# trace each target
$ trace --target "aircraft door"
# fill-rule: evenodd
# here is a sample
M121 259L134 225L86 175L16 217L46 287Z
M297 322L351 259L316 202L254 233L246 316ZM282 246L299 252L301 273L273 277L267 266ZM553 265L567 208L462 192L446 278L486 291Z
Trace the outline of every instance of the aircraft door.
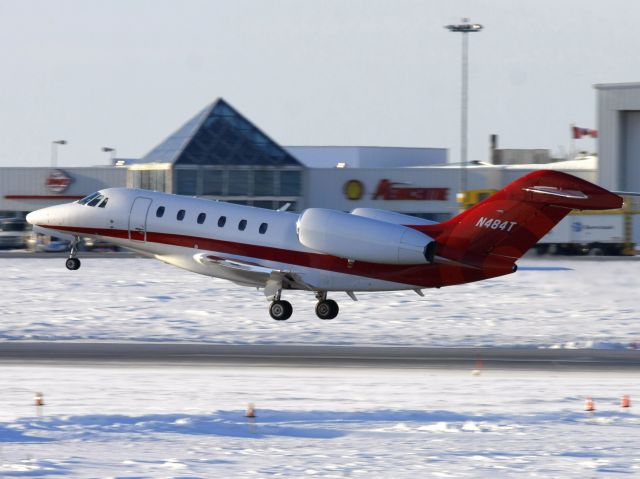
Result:
M147 214L152 201L150 198L138 197L134 201L130 212L129 225L129 237L131 240L142 241L146 241L146 226Z

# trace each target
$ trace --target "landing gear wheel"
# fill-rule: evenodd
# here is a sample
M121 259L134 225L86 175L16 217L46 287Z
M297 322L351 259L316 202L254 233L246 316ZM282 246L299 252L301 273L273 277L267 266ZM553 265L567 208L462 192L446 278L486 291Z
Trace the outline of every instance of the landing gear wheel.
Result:
M269 310L270 316L274 319L280 321L289 319L291 317L293 310L292 305L288 301L282 300L276 300L271 303Z
M333 300L329 299L325 299L318 302L315 310L318 317L323 320L328 320L333 319L337 316L339 311L339 307L337 303Z
M72 270L77 270L80 268L81 264L80 260L77 258L68 258L66 261L65 265L67 269Z

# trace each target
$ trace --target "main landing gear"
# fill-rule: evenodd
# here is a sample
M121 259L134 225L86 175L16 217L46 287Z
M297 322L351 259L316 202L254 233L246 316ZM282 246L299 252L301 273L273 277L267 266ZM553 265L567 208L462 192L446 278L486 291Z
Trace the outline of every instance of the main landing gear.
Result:
M339 307L335 300L327 299L327 292L317 292L316 297L318 300L315 310L316 314L320 319L325 320L333 319L338 315ZM275 320L281 321L289 319L293 312L293 308L290 302L281 299L281 291L278 291L274 298L274 299L269 308L270 316Z
M320 319L325 320L329 320L334 319L338 315L339 311L339 307L335 300L327 299L327 292L317 292L316 297L318 300L315 310L316 314Z
M80 260L77 257L77 244L80 239L76 237L71 244L71 248L69 256L65 263L66 268L70 270L77 270L80 268L81 264Z
M291 317L293 310L291 303L285 300L276 300L271 303L269 308L269 312L272 318L279 321L288 319Z
M286 320L290 318L293 312L293 308L290 302L280 299L281 295L281 291L278 291L274 299L269 308L269 312L271 317L275 320L281 321Z

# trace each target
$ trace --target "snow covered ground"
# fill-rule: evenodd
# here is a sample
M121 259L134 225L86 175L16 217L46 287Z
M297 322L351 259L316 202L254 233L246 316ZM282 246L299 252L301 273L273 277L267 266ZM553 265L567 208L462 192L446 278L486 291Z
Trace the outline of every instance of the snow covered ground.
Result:
M523 260L516 274L483 282L426 291L423 299L412 292L358 293L359 302L353 302L343 293L330 295L340 303L341 313L334 321L321 321L314 315L314 296L307 292L285 292L285 297L294 304L294 316L286 322L274 322L267 313L268 304L261 291L190 273L153 260L139 259L84 259L81 270L71 272L65 269L62 259L2 258L0 284L0 340L33 340L188 341L223 343L296 343L373 345L563 347L625 348L640 345L640 323L637 294L640 289L640 261L580 261L563 259Z
M640 477L640 418L634 406L623 411L619 405L622 394L640 397L639 373L577 373L485 370L480 377L463 370L303 369L198 367L186 368L113 367L47 367L0 365L0 477L165 478L316 477L330 478L513 477ZM256 403L257 419L245 419L243 410L248 402ZM46 405L38 410L32 403L34 391L43 391ZM596 412L584 412L585 397L593 396Z

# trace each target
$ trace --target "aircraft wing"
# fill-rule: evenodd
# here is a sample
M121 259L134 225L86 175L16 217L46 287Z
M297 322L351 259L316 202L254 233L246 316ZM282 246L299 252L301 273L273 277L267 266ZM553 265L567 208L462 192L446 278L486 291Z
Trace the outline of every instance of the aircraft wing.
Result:
M194 255L194 259L198 262L204 265L209 265L220 270L221 276L239 284L259 287L263 287L266 298L272 298L280 289L291 289L314 290L311 286L304 282L298 274L292 271L277 269L266 267L254 262L227 257L223 254L213 253L203 253Z

